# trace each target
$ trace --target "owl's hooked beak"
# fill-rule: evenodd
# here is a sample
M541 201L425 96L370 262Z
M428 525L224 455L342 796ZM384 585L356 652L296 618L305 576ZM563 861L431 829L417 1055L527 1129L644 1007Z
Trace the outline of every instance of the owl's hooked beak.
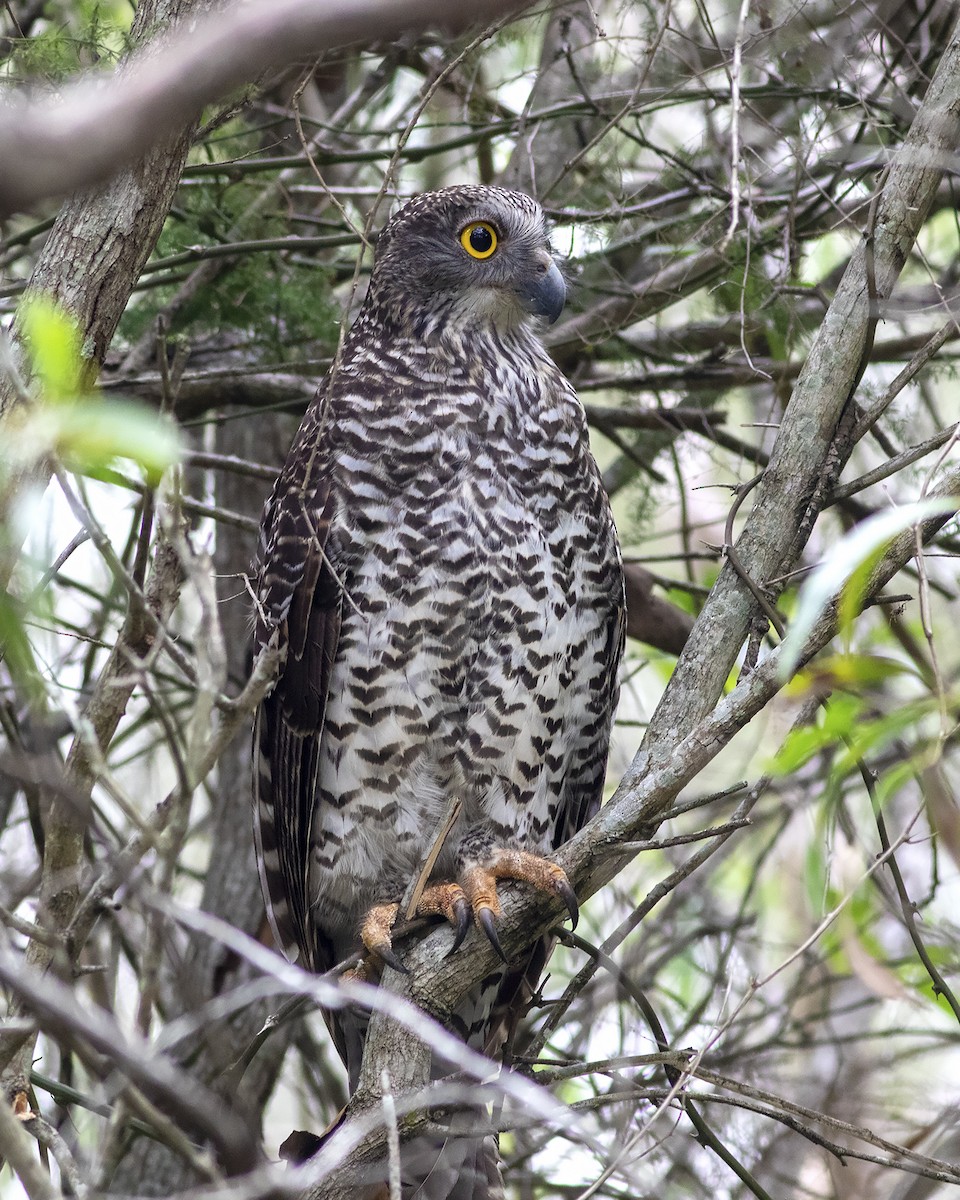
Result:
M526 311L534 315L545 317L551 325L559 318L566 300L566 286L562 275L556 264L550 256L544 252L535 273L530 276L516 289L516 293Z

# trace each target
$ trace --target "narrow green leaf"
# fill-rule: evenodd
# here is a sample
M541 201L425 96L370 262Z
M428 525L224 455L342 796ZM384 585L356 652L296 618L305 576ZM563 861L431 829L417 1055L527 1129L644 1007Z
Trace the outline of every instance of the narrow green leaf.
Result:
M803 655L805 643L821 616L832 602L839 599L842 619L852 620L851 614L860 611L864 591L874 566L890 542L905 530L938 513L953 512L958 504L954 498L945 497L915 502L867 519L836 544L800 589L795 615L781 649L780 678L789 678ZM843 592L852 581L856 594L844 603Z

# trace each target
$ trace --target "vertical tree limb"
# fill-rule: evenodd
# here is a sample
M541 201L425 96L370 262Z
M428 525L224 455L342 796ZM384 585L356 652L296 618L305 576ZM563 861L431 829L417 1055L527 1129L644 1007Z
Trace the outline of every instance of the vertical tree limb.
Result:
M774 447L736 549L744 568L759 586L789 570L797 560L817 514L828 498L817 491L826 470L838 424L860 378L873 325L891 293L932 204L944 170L960 145L960 24L954 29L909 133L879 180L869 253L866 240L855 250L816 336L783 418ZM735 662L758 606L749 588L730 562L725 564L698 619L623 785L628 787L664 757L712 709Z
M173 135L151 147L140 161L122 171L102 188L73 195L65 202L39 256L27 290L49 296L70 313L78 323L89 379L95 380L139 274L155 246L171 206L197 123L193 118ZM212 0L148 0L138 5L130 37L134 47L155 35L157 30L191 15L213 10ZM12 380L0 375L0 422L19 400ZM0 546L0 589L8 586L17 551L5 541ZM48 477L45 466L30 475L9 481L11 492L28 483L45 485ZM14 359L22 377L28 375L20 341L14 332Z

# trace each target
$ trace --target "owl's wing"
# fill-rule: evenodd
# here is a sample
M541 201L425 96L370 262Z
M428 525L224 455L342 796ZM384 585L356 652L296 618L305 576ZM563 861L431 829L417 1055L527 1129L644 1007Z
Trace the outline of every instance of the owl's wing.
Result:
M595 816L600 807L606 776L611 729L619 698L619 669L624 649L626 632L626 600L621 554L609 502L600 482L599 473L595 473L595 492L602 533L599 539L597 561L603 573L600 591L607 599L600 633L593 656L596 668L588 694L584 698L589 719L585 721L576 748L576 766L569 778L553 835L553 845L555 849L567 841Z
M305 417L283 469L264 508L258 549L254 651L255 655L277 635L282 664L276 686L257 711L254 730L254 817L258 867L270 922L279 947L310 970L322 971L331 966L329 948L320 941L309 911L308 875L312 821L318 781L325 705L340 632L343 589L327 553L328 536L338 501L325 437L322 400L318 397Z

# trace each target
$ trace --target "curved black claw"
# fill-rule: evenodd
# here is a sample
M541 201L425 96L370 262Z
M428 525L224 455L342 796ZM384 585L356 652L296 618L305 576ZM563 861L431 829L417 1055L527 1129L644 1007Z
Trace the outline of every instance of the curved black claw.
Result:
M576 895L572 887L566 878L555 880L555 887L558 894L563 901L569 913L572 925L572 928L576 928L579 917L579 909Z
M409 974L409 970L401 961L390 947L384 946L377 948L376 952L386 965L399 973L405 975Z
M471 909L465 897L461 897L454 903L454 909L456 920L454 942L446 957L450 957L460 948L469 929L470 923Z
M493 911L488 907L480 907L476 913L476 918L488 940L501 960L506 964L508 960L502 949L496 930L496 921Z

